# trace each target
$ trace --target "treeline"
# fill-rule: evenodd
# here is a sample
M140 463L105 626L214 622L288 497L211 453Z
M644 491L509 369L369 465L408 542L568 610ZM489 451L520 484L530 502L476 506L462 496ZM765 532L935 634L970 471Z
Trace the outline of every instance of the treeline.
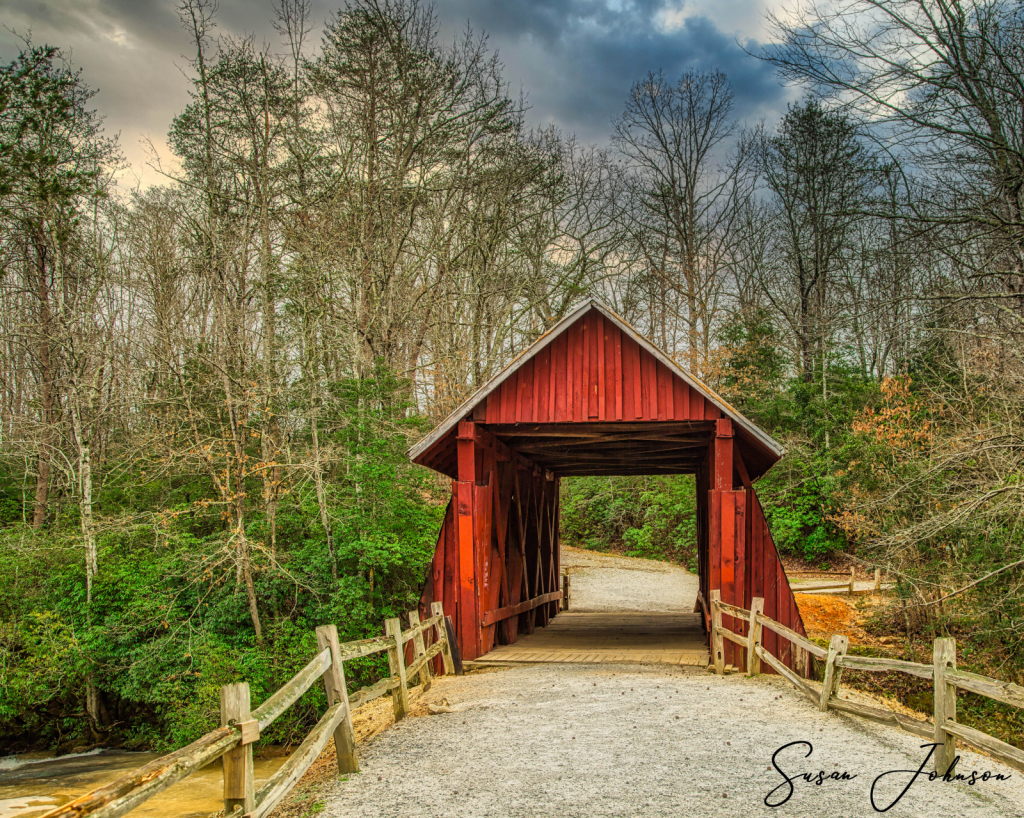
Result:
M635 82L604 147L583 145L551 128L531 129L484 38L468 32L448 42L429 10L414 0L358 0L338 12L312 43L309 0L278 0L275 21L281 47L216 35L213 3L186 0L178 7L191 54L191 103L171 122L165 185L127 192L117 185L122 160L92 107L93 91L58 48L31 45L0 73L0 539L0 569L8 592L0 598L0 736L13 747L107 743L179 745L211 724L218 686L240 676L269 693L312 651L314 626L335 621L345 639L369 635L417 599L447 495L444 483L405 462L404 448L586 296L594 293L787 444L790 452L761 488L779 546L814 559L843 548L899 579L907 634L959 627L1015 669L1021 666L1020 427L1024 164L1019 117L1024 101L1024 20L1008 1L938 6L924 0L861 1L776 24L778 45L760 55L808 92L773 128L739 121L728 78L720 72L652 73ZM688 559L689 484L596 482L567 497L566 533L623 540L636 552ZM295 721L268 738L286 741Z

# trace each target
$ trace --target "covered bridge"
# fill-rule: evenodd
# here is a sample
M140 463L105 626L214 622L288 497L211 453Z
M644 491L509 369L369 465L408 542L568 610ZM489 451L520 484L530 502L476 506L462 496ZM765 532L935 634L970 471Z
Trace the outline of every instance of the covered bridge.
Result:
M804 635L803 623L752 483L778 461L784 451L778 444L604 305L592 298L568 315L476 393L409 451L411 460L452 478L452 492L420 603L440 600L453 619L463 659L475 659L547 624L559 611L559 487L562 476L696 474L699 598L707 629L709 591L719 589L723 601L749 610L752 597L765 598L765 614ZM766 631L764 648L798 671L807 672L806 660L790 655L790 643ZM742 648L726 640L724 663L743 667ZM725 625L741 634L747 623L725 618Z

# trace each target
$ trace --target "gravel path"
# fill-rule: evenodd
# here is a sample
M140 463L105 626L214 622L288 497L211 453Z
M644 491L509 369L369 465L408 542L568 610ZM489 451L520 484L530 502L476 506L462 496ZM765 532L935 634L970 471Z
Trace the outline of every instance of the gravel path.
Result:
M925 756L924 740L901 731L832 712L820 713L804 696L779 677L717 677L708 671L655 665L544 664L522 666L437 680L426 697L414 702L414 712L427 713L427 703L443 704L448 712L409 718L359 745L362 773L331 785L326 793L324 814L333 818L439 816L512 818L608 816L846 818L875 815L870 796L873 780L889 770L917 770ZM692 612L698 578L678 566L564 548L561 561L572 568L573 610ZM960 772L995 770L1012 778L969 785L918 780L888 814L918 818L1024 816L1024 777L998 763L964 750ZM796 740L812 742L813 754L805 759L806 747L793 747L779 754L778 766L790 774L846 772L856 778L812 783L797 779L790 800L774 809L765 805L765 797L781 784L771 803L785 796L784 778L770 764L775 750ZM906 774L882 779L875 794L879 808L888 805L911 778Z
M699 585L698 577L680 566L657 561L609 555L562 545L561 565L571 569L572 610L584 612L629 611L675 612L692 613Z
M903 732L831 712L820 713L792 687L777 678L716 677L703 671L690 672L654 666L534 665L438 681L428 696L433 702L445 698L454 712L407 719L359 748L363 772L330 787L324 816L458 816L462 817L607 816L775 816L821 818L875 815L869 796L873 780L885 771L917 769L924 757L923 740ZM1008 781L967 784L918 781L888 814L895 816L966 816L1024 816L1024 787L1019 774L989 759L963 751L960 772L991 770L1012 776ZM792 741L811 741L814 753L805 760L806 748L795 747L779 755L779 766L790 774L846 771L856 779L815 784L797 780L789 802L770 810L763 799L784 780L770 765L773 752ZM886 806L910 780L907 774L883 779L875 794L880 807Z

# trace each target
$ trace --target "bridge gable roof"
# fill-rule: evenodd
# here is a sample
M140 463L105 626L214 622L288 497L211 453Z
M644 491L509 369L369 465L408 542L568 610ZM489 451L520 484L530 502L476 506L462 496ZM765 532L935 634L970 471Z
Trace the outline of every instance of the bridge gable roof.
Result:
M546 360L550 369L562 337L570 336L567 342L572 349L574 332L577 337L576 347L581 344L580 328L591 312L621 332L623 352L632 342L642 351L636 359L638 368L645 352L690 390L701 398L704 408L700 420L707 421L730 418L752 479L762 474L784 454L784 448L708 386L683 368L663 350L659 348L597 298L589 298L571 311L508 365L474 393L420 441L408 450L408 456L413 461L454 477L454 450L446 453L438 449L454 449L454 438L460 421L475 420L486 423L498 420L507 421L493 428L511 432L523 425L523 418L518 416L513 419L514 426L509 426L507 412L499 419L493 408L510 379L526 367L531 371L535 360ZM582 420L565 418L527 419L531 427L545 424L583 423L613 432L618 428L623 430L644 424L651 427L671 421L679 422L676 417L661 420L651 417L645 419L601 417L600 424L593 423L593 417L584 411ZM640 372L634 375L639 385ZM600 349L599 358L605 359ZM604 412L603 394L601 404Z

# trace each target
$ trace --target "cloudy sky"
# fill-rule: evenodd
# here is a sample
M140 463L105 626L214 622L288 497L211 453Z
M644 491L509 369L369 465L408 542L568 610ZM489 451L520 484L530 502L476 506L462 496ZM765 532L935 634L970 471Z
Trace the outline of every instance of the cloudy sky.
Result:
M671 77L688 68L723 70L733 83L740 118L774 120L794 91L781 87L768 66L742 52L741 44L753 52L768 36L763 14L773 0L436 0L442 38L448 42L467 25L484 32L506 66L506 77L516 92L522 87L531 106L530 117L533 124L552 123L585 141L605 142L612 118L620 112L630 84L650 70L662 69ZM32 41L60 46L69 51L90 86L99 90L94 106L106 117L107 133L119 133L122 149L132 168L132 177L145 185L160 182L160 175L147 166L147 141L166 157L165 136L172 117L188 103L185 54L189 44L175 12L176 0L0 0L0 58L6 63L16 55L21 35L31 33ZM271 26L272 0L220 0L217 21L219 34L252 34L275 45L280 39ZM344 2L340 0L314 0L313 19L319 25ZM320 34L315 30L310 43L317 46Z

